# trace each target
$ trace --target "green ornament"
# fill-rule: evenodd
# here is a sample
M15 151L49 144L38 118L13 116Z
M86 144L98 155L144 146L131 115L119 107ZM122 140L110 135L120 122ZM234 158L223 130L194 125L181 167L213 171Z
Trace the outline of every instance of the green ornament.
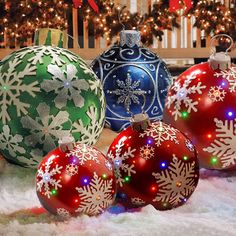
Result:
M43 156L58 146L58 140L72 134L75 140L90 145L95 144L98 139L104 125L105 109L105 99L101 83L93 72L80 57L65 49L48 46L35 46L25 48L17 51L4 58L0 63L0 149L2 154L9 162L21 165L27 167L36 168Z

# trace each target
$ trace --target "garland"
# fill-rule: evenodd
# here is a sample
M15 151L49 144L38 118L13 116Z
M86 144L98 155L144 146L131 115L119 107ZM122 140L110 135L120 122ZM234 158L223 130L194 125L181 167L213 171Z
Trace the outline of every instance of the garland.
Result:
M135 29L140 31L142 36L142 42L147 45L152 45L154 37L162 41L165 30L171 30L179 27L178 20L180 13L179 11L172 12L169 8L169 1L161 0L157 0L149 9L147 13L142 15L139 13L131 13L126 6L118 6L111 0L100 0L96 2L100 13L95 12L89 3L85 1L81 6L83 16L85 20L94 26L94 34L96 38L104 37L110 45L113 38L117 36L122 29ZM44 27L57 28L62 30L66 29L68 25L67 20L67 12L69 5L73 4L73 0L23 0L19 1L7 0L0 0L0 35L7 33L8 38L22 42L34 34L35 29ZM229 9L219 1L193 0L193 7L183 15L190 17L195 15L196 21L194 26L205 31L206 36L221 33L225 33L229 35L236 41L236 7ZM180 2L183 10L185 5L185 1Z
M97 4L100 10L99 14L97 14L88 6L83 7L84 18L93 23L95 31L95 37L105 37L109 45L111 43L113 38L117 36L121 30L125 28L125 29L129 30L134 29L141 31L142 41L144 44L149 45L153 43L153 39L155 36L158 40L162 41L164 30L171 30L175 27L178 29L179 25L177 21L179 14L176 12L170 12L169 7L169 1L159 0L155 3L153 5L151 9L150 8L147 14L142 15L138 13L132 13L124 6L115 6L114 1L107 1L101 1Z

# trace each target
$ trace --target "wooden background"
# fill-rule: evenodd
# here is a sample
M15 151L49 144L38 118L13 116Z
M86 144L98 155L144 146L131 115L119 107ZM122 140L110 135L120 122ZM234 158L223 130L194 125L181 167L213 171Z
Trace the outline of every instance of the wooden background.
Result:
M158 41L155 38L153 45L149 47L163 58L176 58L174 59L183 58L198 58L209 57L210 49L210 37L205 37L205 32L195 28L193 28L194 21L194 17L191 18L179 17L180 28L172 31L165 31L164 37L162 42ZM67 16L69 25L68 32L73 38L69 38L68 46L71 50L86 60L92 60L106 49L108 46L104 38L95 39L93 33L93 25L87 25L88 23L83 21L81 14L81 9L73 9L75 8L69 10ZM156 1L148 0L116 0L117 5L118 4L126 5L132 12L137 12L143 13L147 12L149 6L150 6ZM0 49L0 60L18 47L10 49L7 40L6 40L1 43L4 48ZM233 1L229 0L222 0L226 5L230 7ZM236 57L236 49L231 54L232 57ZM32 39L28 39L28 45L32 45Z

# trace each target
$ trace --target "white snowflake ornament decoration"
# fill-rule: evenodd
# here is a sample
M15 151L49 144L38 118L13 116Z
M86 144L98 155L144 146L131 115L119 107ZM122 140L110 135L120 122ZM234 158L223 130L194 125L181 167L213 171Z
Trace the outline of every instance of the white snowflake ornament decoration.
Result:
M181 206L190 196L194 190L198 182L199 174L199 170L197 154L193 145L190 140L186 138L186 136L176 129L160 121L150 122L146 114L142 114L134 115L131 121L131 126L124 130L115 138L108 151L108 157L113 161L115 170L117 184L117 201L127 208L134 208L151 204L157 209L163 210L170 209L174 207Z
M57 189L62 187L61 183L60 185L61 180L59 178L57 181L56 176L56 175L60 174L63 167L61 166L56 165L54 168L52 167L51 166L55 157L56 156L52 155L45 164L45 166L44 168L42 167L38 170L37 175L37 191L41 192L41 193L49 198L53 195L54 191L58 190Z
M174 118L176 122L180 116L181 118L183 109L185 109L185 112L189 113L193 112L197 112L197 109L198 101L192 99L191 96L193 94L197 94L201 95L203 90L207 87L201 83L203 82L199 81L196 85L191 84L196 78L196 74L192 74L187 76L182 85L181 85L179 81L175 81L174 84L171 89L173 90L174 94L167 97L166 107L169 109L172 104L174 104L174 108L171 114L175 117Z
M101 83L93 72L80 57L65 49L49 46L34 46L24 48L16 51L1 61L0 69L0 112L0 133L3 134L2 139L12 137L12 142L17 143L17 152L13 150L13 145L7 145L5 149L3 143L0 147L0 150L5 158L11 162L25 167L36 168L44 155L51 151L58 146L58 140L72 132L75 142L81 141L82 143L92 145L97 142L103 128L105 117L105 101L104 94ZM36 157L32 154L37 150L42 150L42 155Z
M152 173L155 178L158 185L158 189L157 196L152 200L155 202L161 202L165 208L167 205L176 206L180 203L187 200L188 197L192 194L195 189L196 183L196 179L195 162L185 163L177 158L174 154L173 158L167 169L159 173Z
M70 216L77 216L81 214L93 215L97 215L105 211L114 201L116 193L116 182L114 168L105 155L94 147L85 146L82 144L75 143L74 146L74 152L68 149L63 150L59 147L54 150L44 157L38 168L36 179L36 187L37 195L43 207L53 214L58 215L63 218L67 218ZM79 148L84 148L81 153Z
M236 142L234 137L236 133L234 128L236 115L236 66L230 63L230 57L222 52L211 55L208 62L195 65L191 67L175 79L175 83L170 87L163 116L163 121L171 125L180 130L192 141L196 148L201 168L223 170L236 168L236 161L235 148ZM178 99L178 91L184 87L187 91L187 96L183 95L184 99ZM194 151L186 142L186 146ZM191 108L187 105L191 103Z
M236 165L236 119L232 120L227 120L223 121L216 118L214 120L216 127L215 131L216 133L216 137L210 145L210 146L203 148L203 151L207 152L215 158L211 159L216 161L215 162L219 161L221 163L222 167L222 168L226 168L232 165Z
M100 177L94 172L93 178L92 178L90 183L87 185L83 187L77 187L76 189L78 192L79 196L81 200L79 207L76 210L76 212L83 213L85 213L89 215L96 215L102 213L107 207L111 205L114 199L113 197L112 188L112 179L108 181L109 180L104 180Z

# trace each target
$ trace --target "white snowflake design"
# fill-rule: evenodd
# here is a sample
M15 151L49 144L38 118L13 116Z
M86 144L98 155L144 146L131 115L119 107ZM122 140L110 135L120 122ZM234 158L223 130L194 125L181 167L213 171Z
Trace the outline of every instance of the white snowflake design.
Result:
M24 76L29 76L36 75L36 67L29 64L27 64L23 70L17 73L17 66L22 62L16 58L9 61L9 67L7 71L3 73L2 71L0 74L0 88L1 86L0 93L1 100L0 103L0 118L5 125L7 121L10 121L10 117L8 112L8 108L12 105L16 106L15 107L17 112L17 116L20 116L22 114L26 114L28 113L27 109L31 106L27 103L21 101L20 96L22 93L26 93L35 98L36 92L40 91L37 80L31 83L25 84L23 80ZM0 66L0 71L2 70L2 66Z
M186 77L182 86L181 85L179 81L176 81L173 86L172 89L174 91L174 95L168 96L167 98L166 107L169 109L172 104L174 104L174 108L172 112L172 116L173 115L175 120L182 116L181 111L181 105L184 105L186 109L187 113L189 113L192 111L196 112L197 110L196 106L198 105L198 101L194 101L190 96L192 94L202 94L202 90L207 87L204 85L202 85L202 82L198 82L197 85L192 85L191 83L196 77L195 73L191 75L187 76Z
M16 52L16 58L21 59L25 57L25 56L29 54L34 54L28 60L29 64L34 65L38 64L37 63L41 64L45 63L43 61L43 57L46 56L50 56L51 60L51 64L56 64L59 66L61 66L66 63L66 59L65 61L61 56L65 56L69 61L73 62L77 62L79 59L80 58L71 52L62 48L47 46L32 46L34 47L29 47L21 49Z
M17 153L23 154L26 152L24 148L19 145L19 143L21 143L23 139L23 138L21 135L17 134L13 136L10 131L10 129L8 125L4 125L1 133L0 134L0 146L1 150L7 150L12 157L16 157L17 155Z
M42 159L43 157L44 156L42 151L38 149L33 149L30 153L31 158L28 158L24 156L17 156L17 158L24 166L36 169L38 166L38 165Z
M156 121L150 124L152 125L149 127L144 131L140 133L139 137L143 137L148 136L152 137L154 139L157 146L160 146L162 142L169 140L172 141L177 144L179 143L176 136L176 133L179 132L178 130L160 121Z
M161 201L161 202L166 204L170 204L174 206L183 201L195 190L195 162L189 163L185 163L181 160L178 160L174 154L173 158L167 169L162 171L159 173L151 173L155 178L158 185L158 189L157 196L152 201L157 202Z
M140 156L146 160L150 159L150 158L154 157L154 148L147 144L147 145L142 146L140 149Z
M74 130L73 128L72 133L76 133L78 132L81 134L80 139L80 141L87 144L88 145L93 145L98 139L102 131L102 126L103 128L104 122L103 115L101 114L98 120L98 114L99 116L98 109L94 106L90 106L86 113L86 115L90 118L90 122L86 127L83 123L81 119L73 123ZM103 113L103 111L100 112Z
M231 68L224 70L219 71L221 72L217 72L213 75L217 77L222 77L228 81L230 86L229 90L230 92L234 92L236 88L236 67L231 67Z
M73 100L74 103L76 107L80 107L80 108L84 106L84 99L82 95L81 96L81 91L83 90L87 91L89 88L89 84L86 80L82 79L79 79L76 75L78 71L75 66L71 64L67 65L65 70L62 71L57 65L50 64L48 67L48 72L52 75L52 79L48 80L44 80L41 84L41 88L47 92L49 92L54 91L57 95L55 99L55 104L57 108L61 108L66 106L67 104L67 100Z
M66 174L70 176L74 176L74 175L78 174L78 166L74 164L69 164L67 165L66 166Z
M209 91L208 95L210 99L214 102L223 101L225 97L226 93L226 91L220 86L212 86Z
M90 215L96 215L103 212L107 207L111 205L113 201L112 184L113 180L112 179L108 180L104 180L100 177L94 172L93 177L88 185L81 187L77 187L76 190L78 191L80 199L80 204L76 212L86 213Z
M187 139L185 142L186 147L188 148L190 152L194 152L195 150L194 146L191 141Z
M145 201L137 197L133 197L135 198L131 198L131 201L133 205L137 206L141 206L145 205Z
M57 215L65 219L71 218L69 217L71 216L69 212L70 211L65 210L67 209L61 208L57 208Z
M105 163L105 167L106 165L107 169L111 171L112 169L113 171L113 165L109 162L111 161L106 160Z
M74 157L78 158L79 162L80 165L84 165L87 161L95 161L96 163L100 163L99 160L99 151L92 147L88 146L84 145L86 144L81 144L77 143L75 148L65 155L68 157L74 156Z
M236 119L232 120L225 120L224 122L216 118L214 120L216 127L216 131L215 129L216 135L216 139L211 143L209 147L205 148L203 148L203 151L210 153L213 155L217 155L218 159L219 157L222 164L222 167L225 168L229 167L231 165L235 165L236 163Z
M122 155L121 153L123 148L125 144L124 143L126 139L126 137L124 137L120 139L116 146L115 153L115 155L114 156L111 150L108 154L108 158L109 158L113 161L115 169L116 180L117 184L119 184L121 188L125 182L125 176L120 172L123 172L130 177L131 175L136 173L136 171L134 169L134 164L129 165L128 163L124 163L124 161L130 158L133 158L134 156L134 152L137 150L130 147L128 147L127 151L125 151Z
M21 117L21 121L23 128L29 129L31 134L25 137L25 140L27 144L33 147L37 144L43 144L43 150L47 152L52 150L52 149L56 148L56 146L55 142L59 140L61 138L67 136L69 136L70 132L69 130L63 130L63 126L62 125L66 122L68 122L69 116L69 115L66 111L62 111L58 112L58 114L54 116L50 114L50 107L45 103L40 103L36 109L39 116L34 119L29 116Z
M97 76L94 72L87 64L82 61L80 61L80 65L79 65L82 70L83 70L84 74L87 74L95 78L97 78Z
M37 172L37 191L41 192L41 193L49 198L51 197L52 193L51 191L54 189L57 190L57 189L62 187L61 183L60 185L61 180L60 179L56 180L54 175L61 174L61 169L64 167L60 166L59 168L58 164L54 167L56 168L51 168L51 164L53 163L53 160L58 156L52 155L47 161L45 164L45 171L41 166L40 168Z
M112 91L108 90L107 92L111 94L114 94L118 96L117 103L118 104L124 104L125 108L130 111L130 107L133 101L134 104L140 104L139 97L139 96L145 94L146 92L137 87L141 86L140 85L140 80L137 80L133 82L130 74L128 73L127 72L127 77L125 81L125 82L121 80L116 80L117 85L117 89Z

